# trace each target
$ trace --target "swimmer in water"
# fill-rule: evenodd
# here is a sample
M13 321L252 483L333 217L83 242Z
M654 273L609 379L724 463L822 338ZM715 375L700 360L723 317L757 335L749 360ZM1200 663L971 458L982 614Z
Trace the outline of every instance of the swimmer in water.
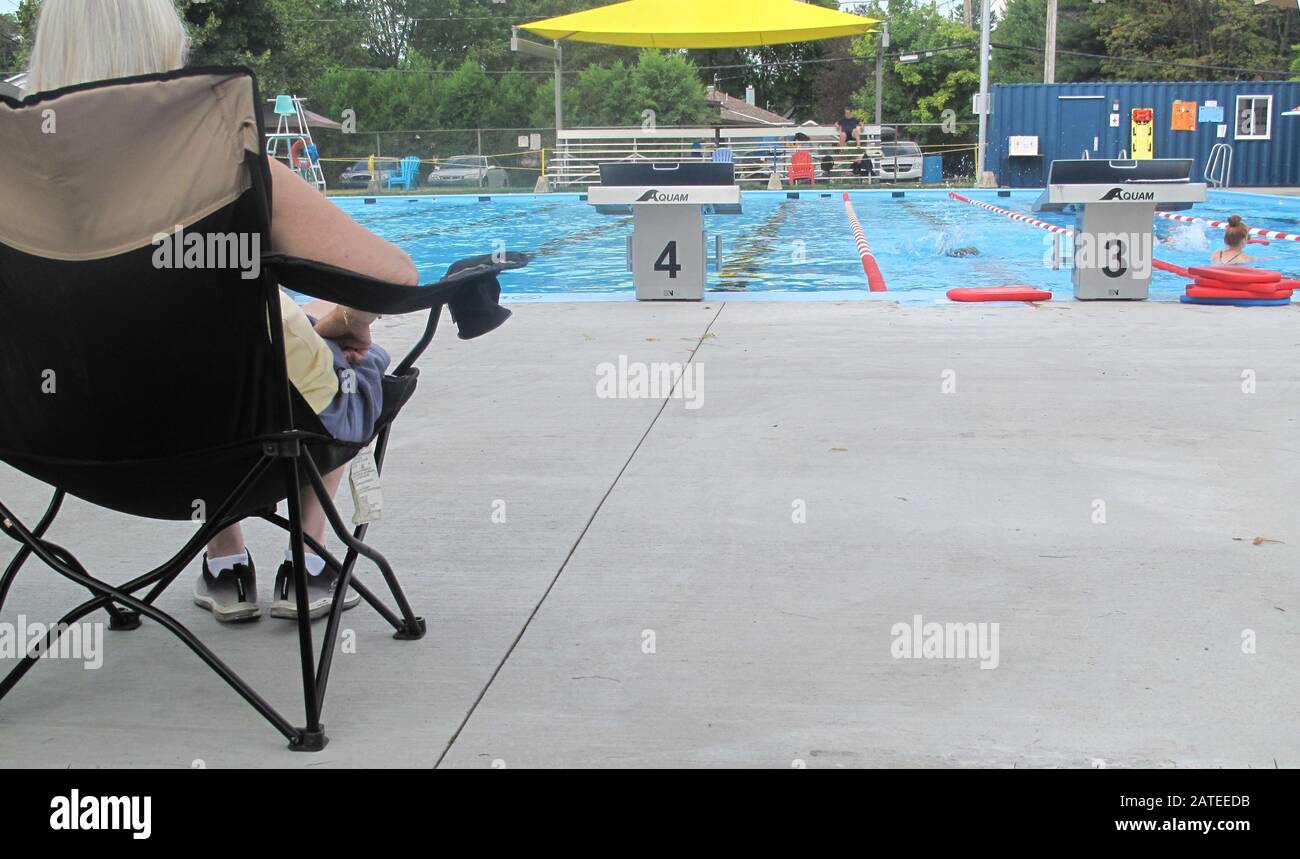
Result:
M1212 263L1224 265L1243 265L1255 262L1254 258L1244 253L1248 242L1249 231L1239 215L1232 215L1228 220L1228 225L1225 230L1224 239L1226 247L1215 252L1211 259Z
M981 255L977 247L970 246L946 250L946 256L957 258L964 258Z

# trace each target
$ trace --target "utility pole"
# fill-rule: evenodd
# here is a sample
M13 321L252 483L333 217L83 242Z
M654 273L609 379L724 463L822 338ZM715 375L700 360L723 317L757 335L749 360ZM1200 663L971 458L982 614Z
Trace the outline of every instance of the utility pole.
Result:
M973 12L973 0L964 0L963 13L963 22L967 28L973 28L974 21Z
M985 156L987 148L988 116L991 105L989 90L990 34L990 11L991 3L987 0L982 0L981 5L980 72L980 88L976 101L979 109L978 124L978 143L975 170L976 187L980 185L985 166Z
M882 22L877 55L875 89L875 123L878 127L882 122L883 72L883 62L885 49L889 47L890 42L889 37L888 22Z
M1058 0L1047 0L1047 19L1046 26L1045 49L1044 83L1055 83L1058 7Z

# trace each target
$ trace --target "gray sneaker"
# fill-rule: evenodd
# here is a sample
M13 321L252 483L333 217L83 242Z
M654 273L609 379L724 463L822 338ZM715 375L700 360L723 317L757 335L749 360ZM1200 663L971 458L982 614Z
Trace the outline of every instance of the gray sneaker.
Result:
M318 576L307 575L309 618L316 619L328 614L333 601L340 574L333 567L327 566ZM270 611L271 617L295 620L298 616L292 563L286 560L278 570L275 582L274 597ZM349 610L357 605L362 597L355 591L350 589L343 599L343 610Z
M218 621L225 623L255 620L261 616L261 609L258 603L256 573L251 553L248 564L238 564L214 576L209 569L205 552L200 576L195 586L194 597L195 604L211 612Z

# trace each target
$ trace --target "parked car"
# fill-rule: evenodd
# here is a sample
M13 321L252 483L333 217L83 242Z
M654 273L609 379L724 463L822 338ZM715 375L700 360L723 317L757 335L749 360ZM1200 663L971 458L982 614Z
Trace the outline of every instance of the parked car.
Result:
M490 188L504 188L508 183L507 171L490 157L473 155L462 155L452 157L437 165L429 175L429 184L433 187L459 185L466 185Z
M921 180L923 172L923 155L919 144L910 141L890 142L880 143L880 155L875 164L876 177L883 181L897 180Z
M341 174L339 183L341 187L353 189L365 189L369 187L372 177L367 159L357 162ZM375 179L382 187L389 175L397 175L400 171L400 160L393 158L375 158L375 172L380 175Z

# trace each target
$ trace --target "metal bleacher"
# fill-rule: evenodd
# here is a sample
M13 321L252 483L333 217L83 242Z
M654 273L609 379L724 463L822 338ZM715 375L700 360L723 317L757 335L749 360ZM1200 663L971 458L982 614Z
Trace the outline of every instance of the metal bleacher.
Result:
M812 153L818 184L855 183L890 181L888 173L870 178L852 173L852 164L865 156L878 164L881 158L880 141L864 137L862 146L839 147L837 130L832 126L783 126L750 128L566 129L559 132L556 148L546 153L546 175L554 189L599 186L601 165L615 163L645 163L700 160L706 162L715 160L714 151L727 150L734 165L737 185L765 186L773 172L787 185L791 154L795 151L794 133L801 132L811 138L800 145ZM829 157L829 173L822 166Z

